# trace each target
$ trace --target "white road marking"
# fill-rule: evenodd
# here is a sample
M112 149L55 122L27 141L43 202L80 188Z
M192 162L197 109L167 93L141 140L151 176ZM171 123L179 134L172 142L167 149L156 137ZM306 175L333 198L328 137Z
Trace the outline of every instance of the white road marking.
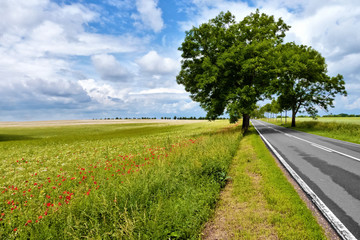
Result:
M312 198L312 200L319 209L328 220L333 226L338 233L343 239L350 240L356 240L355 236L346 228L343 224L333 213L312 190L301 178L291 167L284 159L267 140L260 132L253 123L254 127L263 140L266 144L276 156L283 165L292 176L306 193ZM310 141L304 140L308 142ZM322 145L317 145L320 146Z
M277 132L283 133L285 135L289 137L291 137L308 143L315 147L316 147L325 151L330 152L336 153L346 157L360 162L360 158L355 157L344 153L330 148L324 146L307 140L293 135L291 134L286 133L280 130L274 128L270 126L264 125L266 124L259 123L269 128L274 130Z
M310 144L313 146L328 152L333 152L330 148L324 147L320 145L316 144Z

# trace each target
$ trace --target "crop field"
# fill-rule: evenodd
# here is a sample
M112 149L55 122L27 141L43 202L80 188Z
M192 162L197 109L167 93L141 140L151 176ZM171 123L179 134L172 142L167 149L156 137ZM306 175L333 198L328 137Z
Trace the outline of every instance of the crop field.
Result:
M311 118L298 118L295 120L300 121L311 121L328 122L346 123L360 124L360 117L319 117L319 118L315 120Z
M356 117L321 117L316 120L309 118L296 118L296 126L294 129L314 134L323 136L356 143L360 144L360 118ZM291 123L291 119L287 119L286 125L284 119L281 123L280 119L262 119L274 124L282 125L286 127L290 127Z
M49 122L45 124L27 123L23 126L19 123L7 123L0 130L0 239L188 239L198 239L202 237L204 225L213 217L218 205L221 191L229 180L236 189L232 198L237 204L225 208L239 212L239 221L231 222L233 230L241 230L240 236L266 238L272 236L296 239L324 239L323 232L307 208L284 177L259 137L252 130L250 135L243 136L241 128L238 124L229 124L227 120L214 122L200 121L187 122L177 121L136 121L118 124L110 123L93 125L86 122L63 122L59 123ZM250 156L247 149L258 149ZM246 140L250 137L258 140L253 142ZM257 180L248 182L255 175ZM263 156L262 152L267 152L268 156ZM244 205L238 209L239 204ZM270 176L276 176L273 180Z
M139 239L198 238L202 226L212 213L221 187L225 185L228 168L237 149L241 138L241 132L236 125L229 125L227 121L217 121L178 125L169 125L162 123L138 123L95 125L36 127L0 127L0 239L72 239L85 238L112 239L116 238Z
M316 122L333 123L337 123L356 124L360 124L360 117L320 117L316 119L316 120L310 117L299 117L295 119L297 123L302 122ZM267 121L277 123L285 123L285 118L282 118L282 120L279 118L275 119L271 118L266 118ZM288 122L286 123L291 123L291 118L288 117L286 121Z

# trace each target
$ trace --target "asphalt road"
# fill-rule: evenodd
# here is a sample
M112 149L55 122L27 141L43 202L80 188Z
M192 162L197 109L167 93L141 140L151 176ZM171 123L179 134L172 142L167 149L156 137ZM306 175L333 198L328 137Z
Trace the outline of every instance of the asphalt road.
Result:
M310 134L289 129L257 120L252 120L252 123L290 166L346 227L356 238L360 240L360 145Z

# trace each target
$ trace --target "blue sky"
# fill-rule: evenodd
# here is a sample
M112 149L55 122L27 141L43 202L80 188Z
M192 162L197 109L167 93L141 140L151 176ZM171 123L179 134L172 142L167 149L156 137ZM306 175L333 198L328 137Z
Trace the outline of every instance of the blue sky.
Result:
M320 52L326 58L329 74L333 76L339 73L344 75L349 96L336 98L335 107L330 113L353 113L360 114L360 18L360 3L356 0L333 1L329 0L263 0L255 1L205 0L115 0L94 1L78 0L1 0L0 8L0 121L13 121L67 119L87 119L109 117L142 117L205 116L205 112L200 108L198 103L192 101L182 86L177 85L176 76L180 68L181 55L177 49L183 40L185 31L214 17L222 11L231 11L240 20L258 8L266 14L282 18L292 27L287 34L286 40L311 46Z

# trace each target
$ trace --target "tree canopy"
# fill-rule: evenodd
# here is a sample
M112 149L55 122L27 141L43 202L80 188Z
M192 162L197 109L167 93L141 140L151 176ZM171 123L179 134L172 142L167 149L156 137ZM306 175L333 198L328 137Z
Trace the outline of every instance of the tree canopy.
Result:
M293 43L288 43L281 46L281 52L280 56L281 62L281 73L276 81L273 81L274 87L277 91L280 108L285 109L291 109L292 113L292 126L296 126L295 119L296 115L300 109L304 109L309 114L314 117L318 111L316 107L320 107L327 111L329 107L333 107L333 102L336 94L346 95L345 84L343 76L339 74L334 77L327 76L327 66L324 59L319 52L310 47L302 45L299 46Z
M325 60L319 53L310 47L291 43L283 44L285 33L290 27L284 23L281 18L277 20L272 16L262 13L258 10L237 23L234 16L230 12L222 13L205 23L186 32L185 39L179 49L182 53L181 69L177 77L177 83L184 85L193 100L199 102L201 107L207 112L207 119L215 119L226 111L230 116L230 121L234 122L243 117L243 129L248 129L250 114L257 108L256 104L260 100L277 96L278 110L291 109L293 114L293 125L295 125L295 114L302 108L312 115L317 113L316 105L326 110L329 106L333 106L334 96L339 93L346 95L343 78L340 74L335 77L328 77Z
M236 121L239 117L243 116L243 128L248 129L250 113L256 108L256 103L269 95L268 88L272 79L276 78L278 74L278 69L276 65L276 46L282 43L285 33L290 28L280 19L276 21L272 15L260 14L258 10L237 23L234 16L229 12L220 14L215 18L197 27L193 27L190 31L186 32L186 37L179 50L182 51L182 63L181 70L177 77L177 82L184 85L193 100L199 102L201 107L205 109L208 118L213 119L227 111L230 116L231 121Z

